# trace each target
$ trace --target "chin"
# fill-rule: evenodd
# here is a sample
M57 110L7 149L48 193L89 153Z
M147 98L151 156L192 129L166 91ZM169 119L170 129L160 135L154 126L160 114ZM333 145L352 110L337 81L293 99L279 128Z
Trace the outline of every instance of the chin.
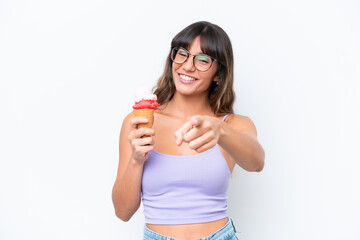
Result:
M179 84L175 84L176 90L177 93L186 96L190 96L206 94L207 96L208 89L202 89L198 87L200 86L194 86L184 85L180 83Z
M194 89L190 89L189 87L185 86L183 86L175 84L176 90L176 92L182 95L186 95L189 96L193 94L194 94Z

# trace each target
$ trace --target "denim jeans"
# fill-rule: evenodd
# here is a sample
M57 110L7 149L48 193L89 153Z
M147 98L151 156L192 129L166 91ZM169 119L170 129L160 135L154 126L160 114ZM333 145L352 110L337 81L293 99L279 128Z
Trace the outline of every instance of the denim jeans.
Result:
M227 224L219 230L208 236L203 238L197 240L238 240L237 236L236 235L236 231L235 227L231 218L229 218L229 220ZM148 229L145 224L144 231L144 236L143 240L177 240L177 239L165 236L157 233L149 229Z

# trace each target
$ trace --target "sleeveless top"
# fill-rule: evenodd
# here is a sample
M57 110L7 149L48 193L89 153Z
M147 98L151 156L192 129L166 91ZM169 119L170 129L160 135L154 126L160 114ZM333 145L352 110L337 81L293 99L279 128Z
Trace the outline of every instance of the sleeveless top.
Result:
M144 209L145 222L151 224L185 224L209 222L221 219L227 217L227 191L231 174L227 162L222 153L217 143L214 147L202 153L188 156L179 156L164 154L153 150L148 153L148 158L144 164L142 180L142 201ZM223 121L228 116L224 115Z

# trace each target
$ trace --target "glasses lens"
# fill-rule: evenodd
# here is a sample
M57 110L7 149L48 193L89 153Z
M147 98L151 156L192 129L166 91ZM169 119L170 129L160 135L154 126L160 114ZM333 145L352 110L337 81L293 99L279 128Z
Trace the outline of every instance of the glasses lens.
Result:
M171 57L172 55L172 60L176 63L183 63L187 60L188 56L188 52L184 49L180 48L174 48L172 51Z
M205 71L209 69L211 67L212 61L211 57L205 54L200 54L196 56L195 61L195 65L197 69L201 71Z

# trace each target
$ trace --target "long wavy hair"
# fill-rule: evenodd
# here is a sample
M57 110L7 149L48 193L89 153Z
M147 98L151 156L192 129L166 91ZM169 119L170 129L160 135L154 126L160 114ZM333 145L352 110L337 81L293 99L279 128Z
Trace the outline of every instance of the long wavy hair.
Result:
M233 88L233 54L231 42L228 36L224 30L218 26L209 22L201 21L190 25L181 31L173 38L163 74L158 81L154 92L157 96L159 105L167 104L172 98L176 90L172 75L172 61L170 56L172 47L182 47L188 49L196 37L200 36L200 43L202 52L211 56L218 60L218 66L216 74L219 78L218 84L212 82L209 89L208 96L209 102L213 112L217 115L221 115L224 113L234 113L233 108L233 104L235 100L235 94Z

